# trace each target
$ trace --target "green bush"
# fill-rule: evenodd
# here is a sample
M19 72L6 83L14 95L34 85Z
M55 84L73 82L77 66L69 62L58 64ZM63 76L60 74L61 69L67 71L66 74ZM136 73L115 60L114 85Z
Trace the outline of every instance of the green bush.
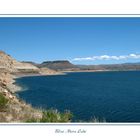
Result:
M0 94L0 111L5 111L6 107L7 107L8 99L6 99L4 95L1 93Z
M70 122L72 117L72 114L68 111L66 111L63 113L58 112L57 110L50 109L48 110L43 110L42 113L42 118L39 120L35 118L31 118L25 121L28 123L32 123L39 122L43 123L48 122L56 122L54 123L63 122Z
M68 111L66 111L63 113L61 113L56 110L50 110L52 109L45 111L43 111L43 115L41 120L39 121L42 122L70 122L72 118L72 114Z

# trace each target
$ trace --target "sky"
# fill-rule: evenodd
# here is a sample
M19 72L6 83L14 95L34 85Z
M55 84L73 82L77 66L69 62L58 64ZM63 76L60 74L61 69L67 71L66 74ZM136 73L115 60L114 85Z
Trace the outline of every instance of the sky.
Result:
M9 54L16 59L20 61L33 61L37 63L40 63L44 61L63 60L68 60L74 64L114 64L119 63L140 62L140 18L97 18L93 17L89 18L84 18L0 18L0 50L2 50Z

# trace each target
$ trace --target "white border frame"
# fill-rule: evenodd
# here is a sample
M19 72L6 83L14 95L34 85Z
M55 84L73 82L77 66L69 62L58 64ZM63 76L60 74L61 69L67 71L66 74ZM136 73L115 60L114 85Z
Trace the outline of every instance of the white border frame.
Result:
M0 123L0 133L1 137L5 140L17 140L22 139L20 140L30 139L39 140L37 139L44 140L45 140L49 138L52 139L59 139L63 140L70 139L79 139L83 140L86 139L111 140L125 139L130 140L134 139L136 140L140 140L139 129L140 131L140 122L138 123ZM119 17L128 18L126 17L136 18L136 17L140 18L140 14L0 14L0 18L3 17L9 18L16 17L22 18L27 17L35 18L36 17L40 18L45 17L86 17L111 17L116 18L114 17ZM64 130L68 129L68 128L72 130L85 129L87 132L84 134L71 134L67 133L63 134L56 134L55 131L57 129L64 129Z
M130 17L131 18L136 18L136 17L140 18L140 14L0 14L0 18L12 18L17 17L22 18L26 17L24 18L40 18L45 17L43 18L52 17L57 17L55 18L60 17L60 18L62 17L66 18L75 17L79 18L82 17L86 18L91 17L95 18L98 17L96 18L104 17L102 18L106 17L104 18L110 17L115 18L119 17L126 18ZM95 125L93 126L100 125L140 125L140 121L139 123L111 123L106 122L104 123L0 123L0 126L7 125L22 125L20 126L25 125L39 125L37 126L44 125L54 125L58 126L62 125L60 126L67 125L76 125L74 126L81 125L87 125L85 126L90 125L88 126Z

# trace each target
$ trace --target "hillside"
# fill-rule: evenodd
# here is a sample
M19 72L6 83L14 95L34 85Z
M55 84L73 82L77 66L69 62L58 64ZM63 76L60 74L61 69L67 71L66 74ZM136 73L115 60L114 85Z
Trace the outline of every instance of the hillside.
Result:
M0 52L0 71L3 72L1 71L6 72L6 71L9 72L13 73L18 72L39 72L39 70L36 66L32 65L33 64L19 62L17 61L9 55L8 56L5 52L1 51Z
M19 100L13 93L16 91L20 90L21 88L13 84L15 76L12 74L20 72L21 69L30 70L35 70L39 69L32 66L27 64L23 65L23 64L19 62L14 59L9 55L2 51L0 51L0 122L18 122L22 121L22 122L26 121L26 119L34 118L39 119L42 117L42 113L39 111L34 109L29 105L25 104L24 102Z

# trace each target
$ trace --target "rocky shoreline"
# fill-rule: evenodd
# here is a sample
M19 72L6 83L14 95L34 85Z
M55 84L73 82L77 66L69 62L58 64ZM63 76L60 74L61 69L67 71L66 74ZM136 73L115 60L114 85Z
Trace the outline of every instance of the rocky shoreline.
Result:
M36 119L40 119L42 116L42 112L40 110L32 108L32 106L17 98L16 94L15 96L15 92L16 92L22 89L22 88L14 84L15 82L15 76L14 76L9 73L3 72L5 73L0 73L0 93L3 98L4 99L8 101L4 108L1 110L0 111L0 122L26 122L27 119L35 118Z

